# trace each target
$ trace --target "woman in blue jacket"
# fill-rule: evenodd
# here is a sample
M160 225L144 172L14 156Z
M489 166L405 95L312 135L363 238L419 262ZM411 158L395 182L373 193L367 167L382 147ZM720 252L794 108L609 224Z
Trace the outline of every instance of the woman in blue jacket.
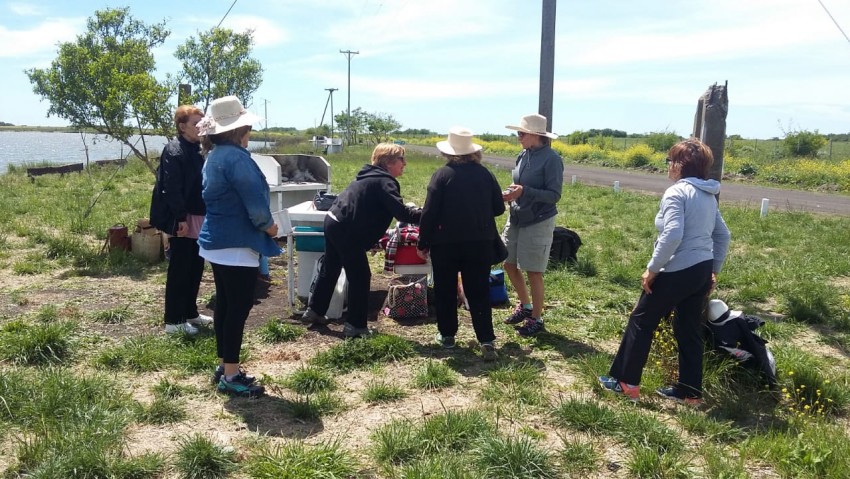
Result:
M600 376L599 381L603 388L635 400L639 397L642 372L648 357L654 333L661 319L675 309L673 329L678 348L679 370L677 383L657 390L662 397L693 405L700 404L702 395L703 326L702 320L709 293L713 288L724 263L730 240L730 233L720 213L716 196L720 190L720 183L707 177L714 159L711 150L698 139L692 138L672 146L668 154L668 177L676 182L664 192L655 221L658 236L650 259L642 276L642 293L630 316L619 349L607 376Z
M246 149L252 126L259 118L245 110L237 97L229 96L212 101L208 115L198 125L205 149L212 148L203 169L203 198L206 204L206 215L199 237L200 255L212 265L216 288L216 301L214 320L217 348L220 364L214 376L220 391L248 397L264 393L264 389L240 369L239 358L245 323L254 303L254 293L259 271L259 256L277 256L282 251L273 239L277 234L277 226L273 221L269 205L269 189L266 179Z

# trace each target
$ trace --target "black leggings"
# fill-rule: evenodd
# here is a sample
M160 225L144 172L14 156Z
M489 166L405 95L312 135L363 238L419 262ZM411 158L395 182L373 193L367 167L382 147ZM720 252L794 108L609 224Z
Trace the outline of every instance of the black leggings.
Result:
M216 297L214 317L214 328L216 337L218 357L222 358L224 363L238 364L243 337L245 323L254 304L254 294L259 271L259 267L228 266L211 263L216 287Z
M636 385L640 383L643 369L648 358L654 334L661 319L675 309L676 313L673 323L673 331L678 346L679 380L676 386L679 392L691 397L702 397L702 364L704 351L702 335L702 319L710 287L713 261L709 260L679 271L659 273L652 285L652 294L642 293L630 317L618 351L609 371L610 376L629 384Z

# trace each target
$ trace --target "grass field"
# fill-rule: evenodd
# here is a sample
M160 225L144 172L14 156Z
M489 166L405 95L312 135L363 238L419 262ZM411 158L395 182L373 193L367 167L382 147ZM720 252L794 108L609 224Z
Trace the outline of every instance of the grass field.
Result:
M447 351L430 344L436 329L433 320L404 323L380 317L378 337L344 341L330 331L305 329L284 310L270 312L256 305L243 351L247 367L269 387L268 396L254 401L217 395L207 380L216 362L213 336L165 338L160 327L165 264L148 265L123 252L100 252L108 228L118 222L130 225L147 214L153 176L137 161L120 170L92 169L80 174L27 178L20 168L0 177L0 477L7 478L553 478L570 477L745 478L850 477L848 352L850 344L850 219L776 211L761 219L756 210L722 206L734 239L715 297L768 321L758 332L768 340L778 364L779 388L770 392L755 373L716 353L706 352L704 407L697 409L670 404L652 393L676 371L675 345L668 326L659 330L643 380L641 399L636 404L601 392L594 377L606 373L640 284L639 279L652 248L657 198L579 185L565 185L557 222L578 232L583 240L577 265L552 269L545 276L547 332L531 339L521 338L499 320L510 312L506 306L494 310L500 360L492 364L481 361L465 311L456 349ZM423 203L428 179L441 162L410 152L401 188L406 200ZM368 149L353 148L332 158L334 189L340 191L368 158ZM279 257L272 260L273 296L284 295L286 264ZM209 269L202 286L202 302L212 293ZM508 184L508 171L495 171L502 185ZM383 258L375 256L372 264L377 277Z

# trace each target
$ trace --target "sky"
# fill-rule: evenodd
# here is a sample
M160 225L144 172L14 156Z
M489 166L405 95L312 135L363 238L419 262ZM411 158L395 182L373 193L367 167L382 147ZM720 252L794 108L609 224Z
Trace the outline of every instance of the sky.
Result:
M505 125L517 125L523 115L538 112L542 0L238 0L113 2L100 0L0 0L0 121L21 125L68 125L67 119L47 116L49 105L34 93L24 69L49 67L61 42L74 42L96 10L129 6L132 16L150 25L164 21L172 32L165 44L154 50L158 77L179 73L180 65L174 56L177 46L219 24L239 32L253 29L255 44L252 56L264 66L263 81L248 107L265 120L255 127L316 127L325 113L325 123L330 124L329 88L337 88L332 97L334 115L359 107L367 112L391 115L406 128L425 128L442 134L458 124L480 133L510 134ZM697 100L711 85L728 83L729 109L726 134L761 139L779 137L790 131L850 132L850 41L842 31L850 35L850 0L648 0L638 1L592 0L557 4L552 130L561 136L577 130L612 128L630 133L673 132L686 137L692 132ZM343 50L360 52L348 60Z

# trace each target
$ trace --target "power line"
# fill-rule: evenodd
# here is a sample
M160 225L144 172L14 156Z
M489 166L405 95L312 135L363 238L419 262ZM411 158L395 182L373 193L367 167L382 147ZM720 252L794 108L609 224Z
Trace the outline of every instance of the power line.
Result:
M224 20L230 12L237 2L239 0L234 0L230 7L225 14L219 23L216 28L220 27L220 26Z
M818 2L822 7L833 22L848 42L849 44L850 42L850 38L844 31L838 23L824 4L821 0L818 0Z

